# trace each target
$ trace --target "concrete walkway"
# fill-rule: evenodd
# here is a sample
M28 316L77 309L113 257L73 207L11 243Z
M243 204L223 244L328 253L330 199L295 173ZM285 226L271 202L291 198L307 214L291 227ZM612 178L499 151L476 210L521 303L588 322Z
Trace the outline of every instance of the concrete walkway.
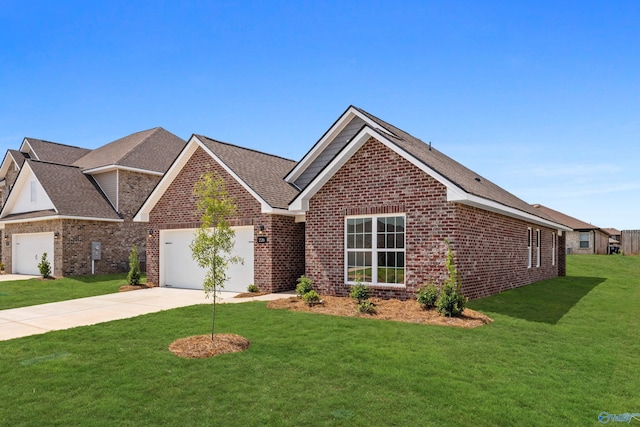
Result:
M49 331L66 329L133 317L158 311L199 304L212 303L211 299L206 299L203 290L193 290L158 287L155 288L116 293L32 306L5 310L0 310L0 341L49 332ZM223 303L237 303L255 300L271 300L290 297L295 293L290 292L263 295L258 297L242 298L233 298L239 294L231 292L221 292L222 297L219 301Z

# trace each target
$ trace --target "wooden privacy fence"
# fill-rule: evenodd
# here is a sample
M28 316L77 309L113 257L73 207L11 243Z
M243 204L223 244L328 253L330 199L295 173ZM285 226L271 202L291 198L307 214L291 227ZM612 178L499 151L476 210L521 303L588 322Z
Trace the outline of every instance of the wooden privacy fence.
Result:
M621 236L621 249L624 255L635 255L640 254L640 230L623 230Z

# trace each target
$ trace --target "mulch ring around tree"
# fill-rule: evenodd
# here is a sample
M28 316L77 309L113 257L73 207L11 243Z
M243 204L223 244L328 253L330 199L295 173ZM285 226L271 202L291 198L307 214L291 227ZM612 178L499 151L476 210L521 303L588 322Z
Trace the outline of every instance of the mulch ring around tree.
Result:
M123 292L136 290L145 289L156 287L157 286L152 284L148 284L132 285L126 284L121 286L120 285L119 292Z
M243 292L245 293L240 293L234 296L234 298L245 298L256 297L269 294L271 292Z
M384 320L435 325L460 327L465 328L473 328L493 322L491 318L482 313L466 308L460 317L443 317L435 309L425 310L414 300L403 301L394 299L387 300L376 298L369 299L375 304L376 314L364 314L357 311L357 303L353 298L329 296L320 296L323 303L310 307L300 298L294 297L270 301L266 307L273 309L284 309L340 316L361 317Z
M169 345L169 350L177 356L191 359L202 358L206 358L222 354L240 352L249 348L250 342L244 337L234 334L215 334L213 338L209 335L199 335L178 339Z

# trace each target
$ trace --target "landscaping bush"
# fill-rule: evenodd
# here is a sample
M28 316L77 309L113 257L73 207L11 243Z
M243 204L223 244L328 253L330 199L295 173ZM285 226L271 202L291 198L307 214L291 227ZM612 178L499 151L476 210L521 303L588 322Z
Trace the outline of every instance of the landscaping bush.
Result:
M318 304L321 304L322 302L319 295L316 291L312 289L304 294L302 298L307 305L311 307Z
M358 304L358 310L360 313L369 314L375 314L376 312L375 304L372 302L368 300L364 300Z
M439 294L439 290L435 284L429 283L431 284L424 284L418 288L416 298L419 304L426 310L433 308L436 304Z
M351 287L350 296L358 301L359 305L370 298L370 289L368 285L362 283L360 279L356 279L356 284Z
M130 285L136 286L140 284L141 274L140 269L139 258L136 244L132 248L129 255L129 265L130 269L127 278L127 283Z
M258 293L259 291L259 290L258 286L254 284L250 284L248 287L248 292L253 293Z
M302 275L299 279L297 279L298 284L296 288L296 293L298 297L302 297L309 292L313 290L313 281L309 278L305 277L307 276Z
M441 289L440 293L436 302L436 310L443 316L460 316L468 300L469 299L460 294L458 289L453 283L445 283Z
M43 278L48 278L51 274L51 267L49 262L47 258L47 254L48 253L44 252L41 258L41 260L38 266L39 271Z

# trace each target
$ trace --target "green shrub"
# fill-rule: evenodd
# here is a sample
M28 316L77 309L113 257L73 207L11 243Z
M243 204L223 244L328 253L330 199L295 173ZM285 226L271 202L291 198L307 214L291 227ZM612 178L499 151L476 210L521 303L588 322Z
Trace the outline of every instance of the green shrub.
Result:
M254 284L250 284L247 289L249 293L258 293L259 291L259 290L258 286Z
M302 298L307 305L311 307L312 306L323 303L322 302L319 295L316 291L312 289L304 294Z
M360 304L369 299L370 295L370 289L368 285L362 283L358 277L356 280L356 284L351 287L350 296L358 301L359 305Z
M297 279L298 284L296 288L296 293L298 297L301 297L313 290L313 281L309 278L305 277L307 276L302 275L299 279Z
M416 296L417 301L421 305L423 309L427 310L435 307L439 294L439 290L435 284L429 283L431 284L424 284L419 287Z
M48 253L44 252L41 258L41 260L38 266L39 271L43 278L48 278L51 274L51 267L49 262L47 258L47 254Z
M375 314L376 312L375 304L372 302L368 300L364 300L358 304L358 310L360 313L369 314Z
M127 281L129 285L136 286L140 284L140 280L141 276L139 260L137 246L133 245L132 249L129 255L129 265L130 269L127 277Z
M451 283L445 283L443 286L436 302L436 310L443 316L455 317L460 315L464 309L468 299L458 292L460 291Z

